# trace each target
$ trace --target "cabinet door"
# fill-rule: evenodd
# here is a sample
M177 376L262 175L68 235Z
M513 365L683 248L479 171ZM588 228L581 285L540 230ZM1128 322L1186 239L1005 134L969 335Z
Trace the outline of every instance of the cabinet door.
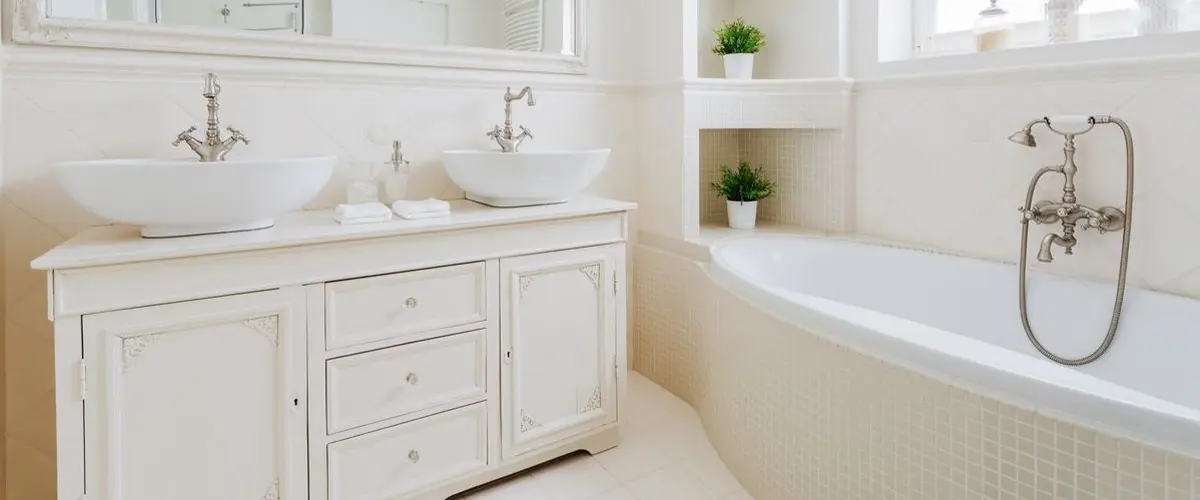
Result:
M88 500L303 500L307 498L305 475L305 408L304 378L306 329L303 292L299 288L188 302L83 317L87 391L85 402L86 476Z
M501 324L504 362L502 376L502 422L506 459L616 421L616 387L615 352L617 325L617 276L623 276L624 252L622 244L502 260Z

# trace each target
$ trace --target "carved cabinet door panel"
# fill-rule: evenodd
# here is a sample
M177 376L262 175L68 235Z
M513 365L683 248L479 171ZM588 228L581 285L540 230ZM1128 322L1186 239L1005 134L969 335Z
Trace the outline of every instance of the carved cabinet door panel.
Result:
M614 422L616 418L616 375L615 368L617 277L624 275L624 245L612 245L501 260L502 408L503 457L509 458Z
M86 487L89 500L303 500L308 497L305 478L305 353L306 329L303 292L297 288L202 300L85 316L83 322L86 393L85 398Z

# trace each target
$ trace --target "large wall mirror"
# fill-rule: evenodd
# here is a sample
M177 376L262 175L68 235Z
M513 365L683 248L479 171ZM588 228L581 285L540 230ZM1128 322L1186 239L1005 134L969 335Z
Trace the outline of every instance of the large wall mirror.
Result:
M16 7L13 37L18 42L103 46L106 39L119 48L138 49L130 44L139 37L168 37L146 41L148 45L188 52L203 52L203 39L233 41L250 55L343 60L339 54L351 60L445 66L584 73L586 0L12 0ZM281 47L283 36L292 47Z

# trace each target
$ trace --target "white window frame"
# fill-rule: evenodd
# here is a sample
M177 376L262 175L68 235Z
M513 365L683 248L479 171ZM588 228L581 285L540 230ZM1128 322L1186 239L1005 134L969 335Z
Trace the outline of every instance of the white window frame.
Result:
M973 31L969 30L937 33L937 5L939 1L967 1L965 0L912 0L912 15L913 37L912 58L917 59L971 53L975 51ZM1121 38L1137 37L1135 21L1129 18L1135 14L1127 10L1114 10L1079 15L1079 26L1089 26L1089 31L1081 42L1088 42ZM1044 20L1015 23L1014 28L1013 48L1036 47L1047 45L1045 38Z

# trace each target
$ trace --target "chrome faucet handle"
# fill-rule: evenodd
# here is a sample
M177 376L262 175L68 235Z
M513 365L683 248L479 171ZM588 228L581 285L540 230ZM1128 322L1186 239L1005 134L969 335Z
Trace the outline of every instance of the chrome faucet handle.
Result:
M1107 216L1102 214L1097 216L1082 218L1079 221L1080 228L1085 231L1091 229L1096 229L1101 235L1110 232L1108 226L1111 219Z
M529 139L535 139L534 135L529 129L522 125L523 126L519 126L522 132L523 136Z
M195 126L191 126L186 131L180 132L172 142L172 146L178 146L182 143L187 141L191 138L190 134L197 131L199 129Z
M242 131L231 126L230 126L225 129L232 135L228 138L231 143L240 142L247 145L250 143L250 140L246 137Z
M1020 205L1017 209L1022 215L1022 223L1032 222L1040 225L1046 223L1046 222L1036 208L1027 209Z
M502 127L498 125L494 125L493 129L486 134L487 138L496 139L503 137L503 131Z

